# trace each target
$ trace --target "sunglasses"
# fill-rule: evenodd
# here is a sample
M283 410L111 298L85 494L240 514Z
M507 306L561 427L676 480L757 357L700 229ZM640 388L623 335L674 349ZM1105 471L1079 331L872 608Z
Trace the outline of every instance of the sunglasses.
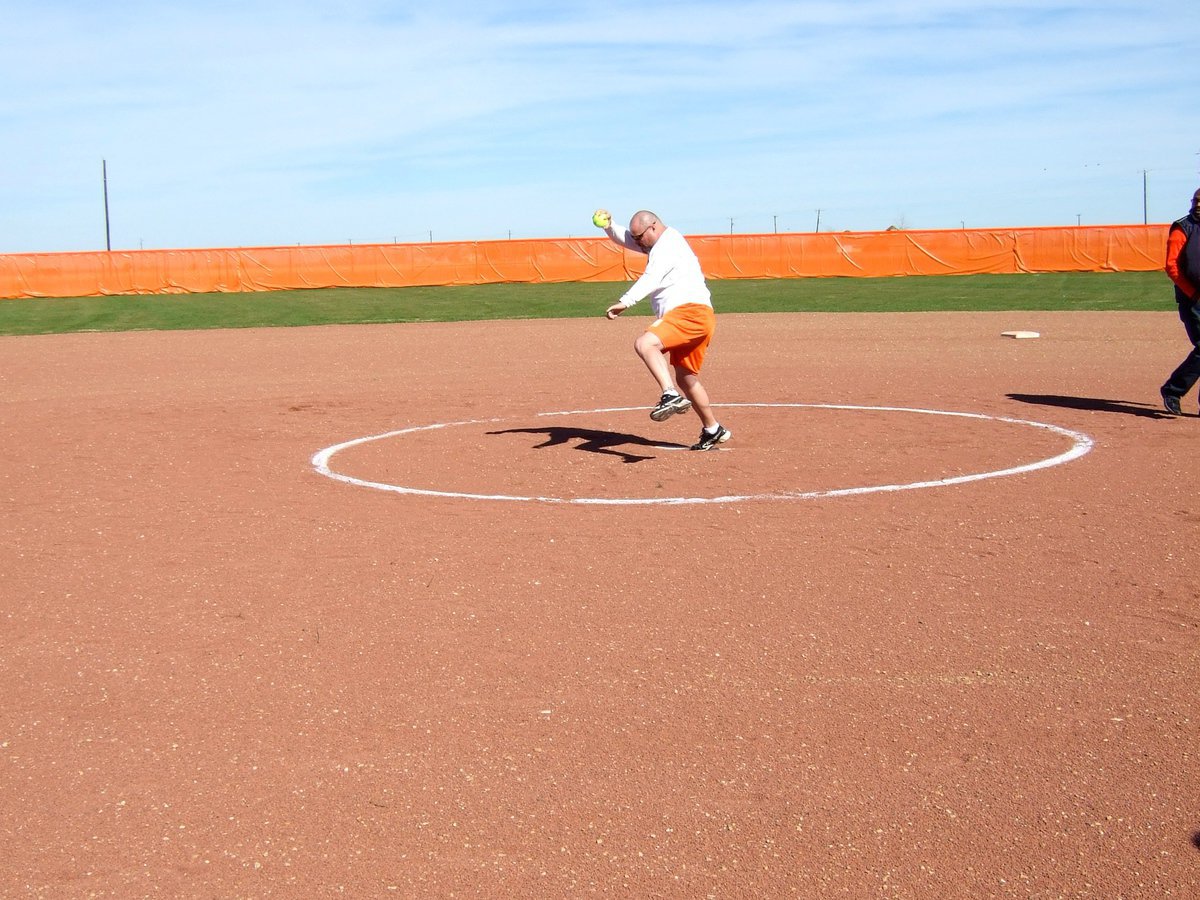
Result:
M634 240L640 242L647 232L659 224L656 222L651 222L640 234L636 233L632 233Z

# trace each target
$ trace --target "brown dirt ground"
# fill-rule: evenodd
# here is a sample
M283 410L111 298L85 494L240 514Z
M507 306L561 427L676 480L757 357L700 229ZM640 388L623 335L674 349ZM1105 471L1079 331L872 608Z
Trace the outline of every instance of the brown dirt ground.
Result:
M653 506L475 500L374 491L318 475L312 455L339 442L428 424L474 422L368 442L337 453L332 467L354 477L436 491L573 498L718 497L923 481L1016 466L1066 451L1069 439L1024 425L896 412L730 406L718 411L735 435L727 450L701 456L662 448L695 439L693 415L654 425L642 410L545 417L537 413L647 406L655 390L631 350L644 321L549 321L0 338L0 626L0 846L0 895L8 897L890 897L1196 897L1200 892L1196 695L1200 630L1196 465L1200 420L1159 416L1157 386L1187 349L1178 321L1167 313L723 316L704 376L716 403L896 405L1053 423L1091 436L1095 449L1072 463L1019 475L927 489L826 498ZM1013 327L1043 332L1037 341L1000 338Z

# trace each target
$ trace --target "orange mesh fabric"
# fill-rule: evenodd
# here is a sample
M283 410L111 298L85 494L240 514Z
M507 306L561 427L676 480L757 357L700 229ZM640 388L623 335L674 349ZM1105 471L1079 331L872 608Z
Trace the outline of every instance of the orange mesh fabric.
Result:
M630 280L640 274L646 259L640 254L624 252L605 237L589 238L442 243L132 251L0 255L0 298L17 298L258 291L338 287L396 287L498 283L539 283ZM1019 229L859 232L810 234L689 236L707 278L878 277L882 276L1087 271L1147 271L1161 269L1168 225L1140 225Z

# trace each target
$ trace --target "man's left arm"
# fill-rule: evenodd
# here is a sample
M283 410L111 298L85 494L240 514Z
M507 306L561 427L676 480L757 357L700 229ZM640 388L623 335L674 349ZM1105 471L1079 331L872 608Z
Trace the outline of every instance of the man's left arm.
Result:
M1193 300L1197 300L1197 290L1184 273L1179 265L1179 261L1188 239L1182 228L1172 227L1169 233L1167 245L1166 259L1164 269L1167 275L1185 296Z
M650 254L645 271L622 296L617 303L627 309L643 299L662 286L670 269L670 261L660 254Z

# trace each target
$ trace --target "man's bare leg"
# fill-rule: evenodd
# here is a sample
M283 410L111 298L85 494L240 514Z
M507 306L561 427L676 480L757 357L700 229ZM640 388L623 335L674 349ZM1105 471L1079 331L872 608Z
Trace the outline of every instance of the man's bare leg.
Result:
M670 369L662 342L653 332L643 332L635 341L635 350L642 359L659 386L662 393L676 392L676 388L671 379Z
M709 395L696 374L677 366L675 371L680 390L692 403L692 407L700 418L704 427L710 430L719 423L712 411Z

